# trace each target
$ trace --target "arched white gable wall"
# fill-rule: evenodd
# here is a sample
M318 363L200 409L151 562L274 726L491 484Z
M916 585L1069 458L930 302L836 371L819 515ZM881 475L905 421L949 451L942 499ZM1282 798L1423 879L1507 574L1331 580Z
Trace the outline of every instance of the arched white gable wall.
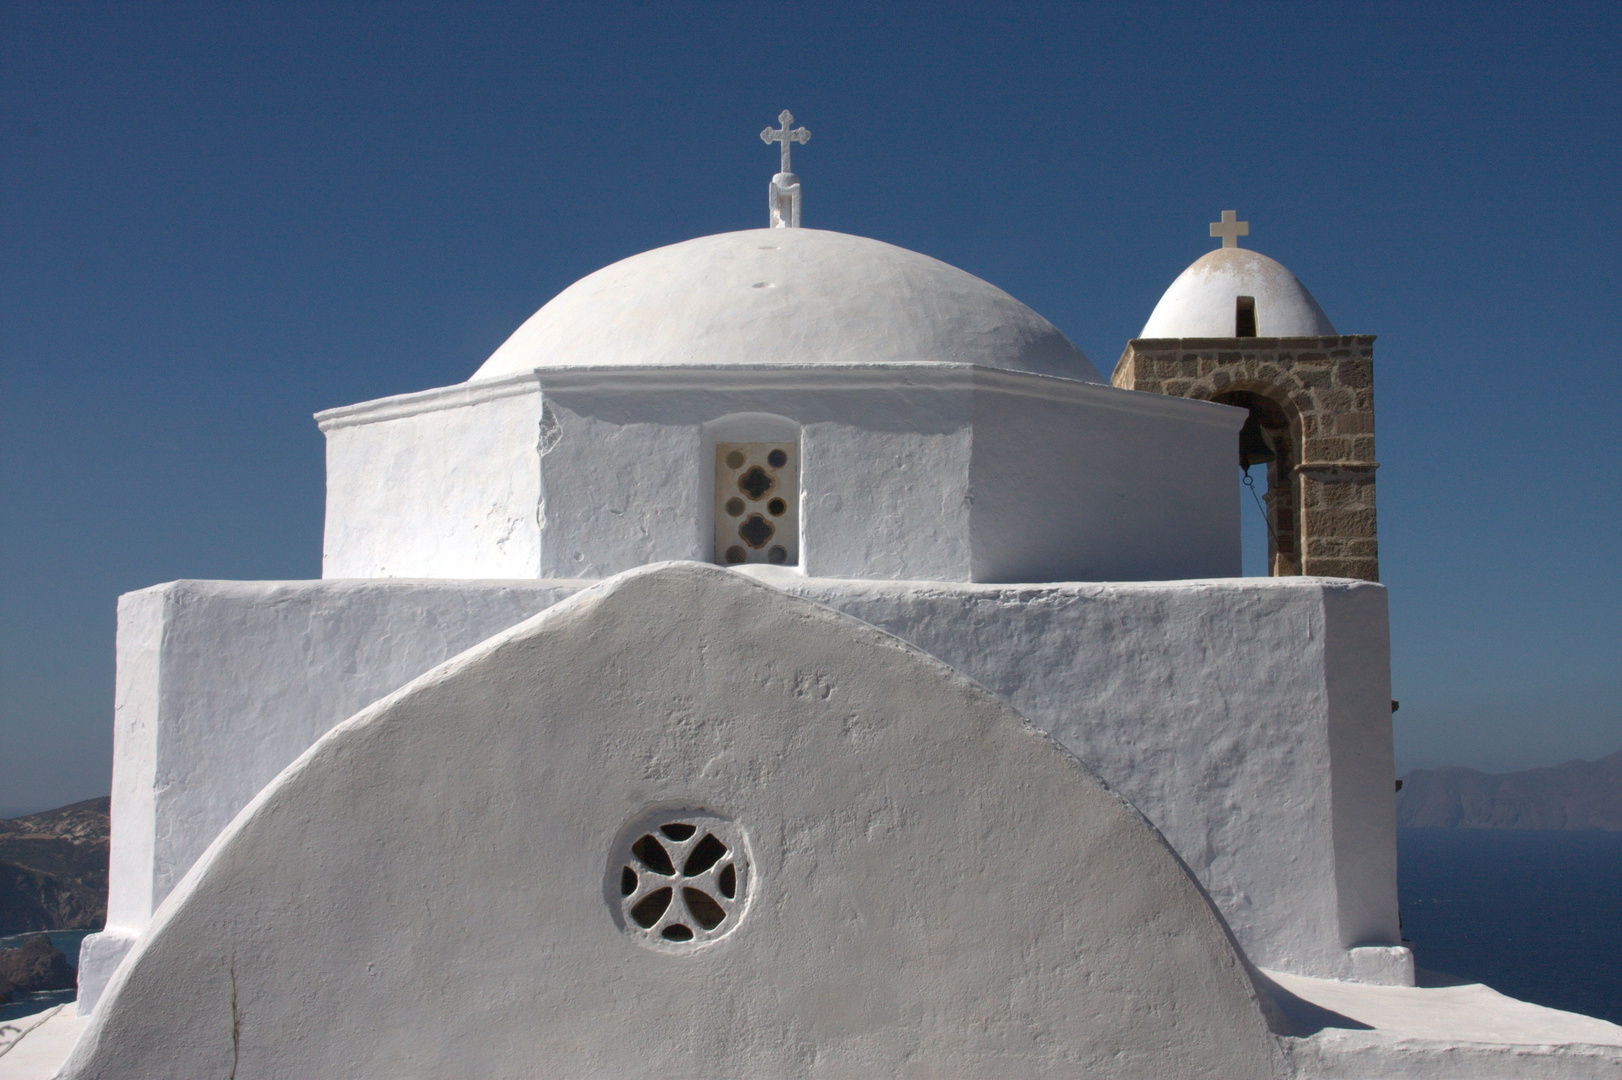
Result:
M800 425L792 419L773 413L759 412L741 412L724 415L703 423L702 453L704 460L714 461L716 444L732 442L782 442L794 444L800 451L800 464L803 470L803 450ZM715 505L715 470L711 469L702 470L700 506ZM700 524L700 548L713 554L715 525L714 514L704 516ZM803 499L804 488L801 469L797 469L796 490L791 494L798 508ZM802 534L796 540L803 559L804 539ZM798 513L795 520L803 522L803 513Z
M964 675L866 623L711 566L648 567L602 584L464 653L331 731L248 805L159 910L149 935L118 971L62 1076L213 1076L366 1077L485 1075L553 1077L768 1076L880 1077L904 1061L921 1076L1279 1077L1286 1071L1249 975L1216 911L1158 833L1058 745ZM748 839L750 896L735 930L701 952L662 955L619 927L604 878L619 834L658 806L702 807L729 818ZM445 1000L477 1001L478 1008L446 1010Z
M1000 695L1088 763L1155 822L1217 901L1251 959L1264 966L1309 975L1411 984L1393 960L1382 974L1366 967L1397 942L1386 591L1378 585L1300 577L1020 587L822 579L763 569L780 586L904 637ZM120 599L109 931L87 940L79 971L79 1011L87 1013L119 960L173 886L252 796L334 724L433 666L585 587L574 581L410 581L374 579L297 582L175 582Z

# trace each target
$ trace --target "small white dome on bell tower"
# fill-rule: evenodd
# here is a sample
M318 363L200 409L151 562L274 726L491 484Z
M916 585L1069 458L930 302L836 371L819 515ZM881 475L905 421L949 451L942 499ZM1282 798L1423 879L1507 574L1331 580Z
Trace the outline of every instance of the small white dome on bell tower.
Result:
M1152 312L1139 337L1143 339L1326 336L1337 334L1330 320L1307 289L1291 271L1270 257L1237 246L1237 237L1248 234L1248 222L1238 222L1234 211L1223 211L1221 222L1211 224L1211 235L1222 237L1225 245L1199 258L1172 283Z

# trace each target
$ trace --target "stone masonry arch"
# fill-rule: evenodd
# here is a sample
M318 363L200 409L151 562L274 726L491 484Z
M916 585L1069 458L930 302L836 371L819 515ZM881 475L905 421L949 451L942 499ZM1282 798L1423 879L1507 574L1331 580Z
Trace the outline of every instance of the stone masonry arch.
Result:
M1293 467L1301 461L1301 413L1290 396L1271 385L1241 381L1227 388L1212 392L1206 400L1247 409L1249 416L1240 434L1239 461L1242 470L1257 462L1266 465L1267 491L1264 498L1268 538L1267 565L1272 576L1288 576L1300 573L1300 478Z
M1299 338L1139 339L1129 342L1110 380L1115 387L1250 407L1262 430L1274 432L1275 461L1269 462L1270 573L1279 576L1302 574L1378 580L1372 375L1372 335ZM1270 404L1281 414L1260 418Z

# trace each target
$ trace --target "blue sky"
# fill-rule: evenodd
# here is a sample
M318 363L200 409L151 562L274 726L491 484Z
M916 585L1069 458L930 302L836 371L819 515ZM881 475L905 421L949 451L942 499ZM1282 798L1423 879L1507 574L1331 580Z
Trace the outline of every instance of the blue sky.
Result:
M464 380L522 319L573 280L622 256L696 235L764 224L764 187L778 160L757 135L786 106L816 137L794 157L806 187L806 224L876 237L941 258L1000 285L1054 321L1107 372L1173 277L1211 245L1205 226L1227 207L1252 223L1248 242L1298 273L1343 333L1375 333L1382 574L1391 591L1398 768L1451 763L1504 771L1622 748L1622 439L1615 409L1622 389L1621 10L1614 4L819 5L786 3L392 4L0 4L0 813L106 793L110 771L114 611L119 593L174 578L307 578L319 575L324 456L315 410Z

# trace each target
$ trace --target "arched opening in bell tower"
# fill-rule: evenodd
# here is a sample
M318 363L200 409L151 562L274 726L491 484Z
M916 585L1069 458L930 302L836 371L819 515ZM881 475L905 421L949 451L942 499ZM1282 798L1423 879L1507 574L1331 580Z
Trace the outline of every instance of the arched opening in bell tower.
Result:
M1247 572L1273 576L1292 576L1300 573L1300 502L1299 479L1295 466L1300 463L1297 428L1284 406L1268 394L1247 390L1232 390L1212 396L1214 402L1247 409L1249 415L1240 433L1238 463L1243 475L1241 521L1250 522L1260 518L1260 534L1266 537L1266 559L1261 570L1254 570L1255 563L1246 555ZM1243 529L1244 534L1255 534L1259 531L1252 527ZM1248 546L1261 546L1247 536Z

